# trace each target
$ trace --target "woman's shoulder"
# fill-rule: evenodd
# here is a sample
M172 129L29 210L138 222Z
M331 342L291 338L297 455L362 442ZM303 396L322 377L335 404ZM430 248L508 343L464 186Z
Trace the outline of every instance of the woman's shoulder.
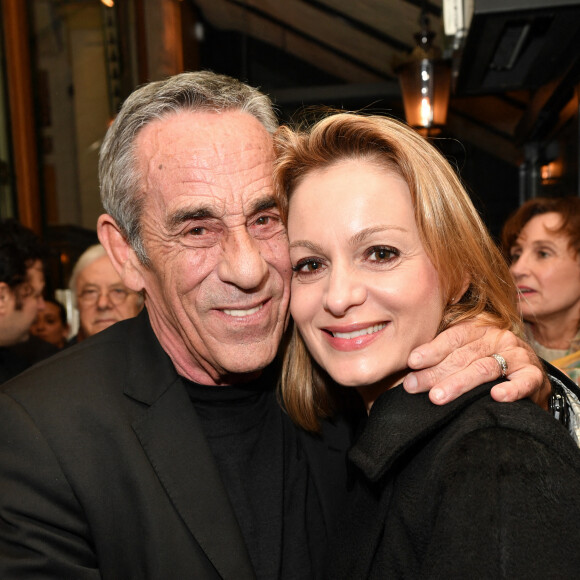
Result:
M567 429L546 411L528 399L511 403L498 403L488 396L474 400L440 433L438 454L456 457L458 461L465 461L463 456L466 451L478 458L479 464L504 465L516 461L523 465L545 468L566 464L568 468L580 474L580 451Z
M496 382L481 385L452 402L442 406L433 405L426 394L412 395L405 393L402 388L379 398L373 407L366 427L349 454L350 459L365 473L368 479L376 481L396 462L420 453L428 461L447 461L454 457L459 461L463 457L482 455L493 457L500 451L538 454L545 456L556 454L580 470L580 452L567 430L546 411L528 400L511 403L498 403L491 398L490 391Z

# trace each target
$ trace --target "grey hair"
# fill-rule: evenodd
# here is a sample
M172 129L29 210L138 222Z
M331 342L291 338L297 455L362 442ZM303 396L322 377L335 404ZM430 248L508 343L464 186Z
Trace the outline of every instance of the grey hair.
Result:
M69 285L72 295L73 304L76 308L77 296L77 288L76 288L78 277L83 270L94 262L102 257L107 255L105 248L100 244L96 244L89 247L78 259L73 268L70 279Z
M101 198L105 211L114 218L121 231L144 265L148 265L149 261L140 232L140 222L143 209L144 197L140 195L141 177L137 169L135 143L139 131L151 122L180 111L194 111L219 112L238 110L251 114L273 135L278 125L271 100L266 95L234 78L205 71L181 73L161 81L151 82L135 90L127 99L107 132L101 147L99 161L99 175Z
M100 244L96 244L89 247L78 259L73 268L69 283L69 289L71 290L73 306L77 308L77 283L79 275L90 265L99 259L105 256L109 257L104 247ZM144 295L142 291L139 291L137 304L140 308L144 301Z

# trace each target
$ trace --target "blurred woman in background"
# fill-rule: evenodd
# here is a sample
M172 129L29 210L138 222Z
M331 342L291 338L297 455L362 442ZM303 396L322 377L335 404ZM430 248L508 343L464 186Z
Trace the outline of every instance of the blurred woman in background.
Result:
M518 289L519 307L526 324L527 338L538 355L561 369L577 382L580 374L580 198L574 197L559 198L537 198L524 203L506 222L502 235L504 250L510 260L510 270Z
M70 330L67 320L67 315L65 307L58 301L50 299L45 299L45 308L38 312L37 316L30 329L30 333L35 336L62 349L66 344Z

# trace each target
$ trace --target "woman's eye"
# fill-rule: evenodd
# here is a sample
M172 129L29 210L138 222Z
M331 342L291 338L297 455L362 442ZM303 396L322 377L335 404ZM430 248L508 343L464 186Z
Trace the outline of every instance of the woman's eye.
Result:
M318 271L323 267L323 263L320 261L312 259L300 260L296 265L292 267L292 270L297 273L305 274L314 273Z
M540 258L546 258L550 256L550 253L547 251L543 250L539 250L537 253Z
M386 262L391 260L399 256L399 252L395 249L390 247L375 247L368 250L368 258L370 261L381 262Z
M519 259L520 255L519 253L514 253L510 254L510 260L512 264L516 262Z

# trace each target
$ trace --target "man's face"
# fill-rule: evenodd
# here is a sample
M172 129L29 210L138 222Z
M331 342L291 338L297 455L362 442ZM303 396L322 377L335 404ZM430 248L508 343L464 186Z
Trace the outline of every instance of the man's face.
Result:
M286 234L273 196L272 169L273 156L271 136L254 117L241 111L220 113L182 112L152 123L142 130L137 139L138 158L145 198L141 235L150 261L150 267L139 266L153 329L181 375L203 384L226 384L248 378L271 362L276 353L286 325L289 295L290 267Z
M77 299L82 337L86 338L99 332L119 321L136 316L140 310L141 300L137 293L126 288L107 255L105 255L91 263L79 273L76 284Z
M39 310L44 308L43 290L45 283L43 268L41 261L37 259L27 270L27 280L15 289L11 289L4 283L0 284L0 346L8 346L27 341L29 334L29 330Z

